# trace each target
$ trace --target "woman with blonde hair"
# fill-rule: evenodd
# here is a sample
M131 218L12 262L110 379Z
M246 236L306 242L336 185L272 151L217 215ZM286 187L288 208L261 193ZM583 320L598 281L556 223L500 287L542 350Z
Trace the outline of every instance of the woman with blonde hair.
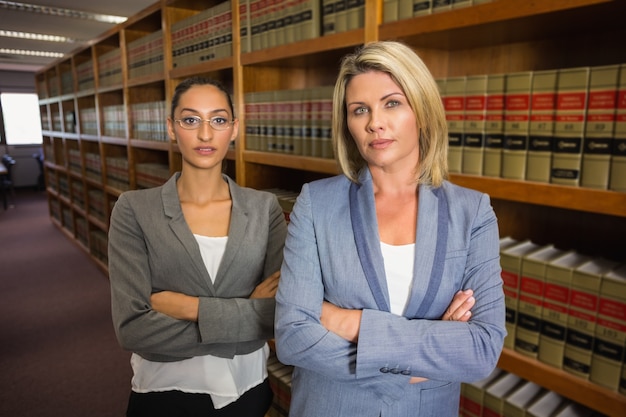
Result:
M488 196L447 182L447 132L445 114L435 80L419 57L408 47L398 42L375 42L364 46L343 59L334 92L333 144L343 174L304 185L291 214L278 293L275 333L278 359L294 367L290 415L301 417L458 416L461 382L477 381L491 373L499 359L505 333L505 308L499 259L499 239L497 221Z

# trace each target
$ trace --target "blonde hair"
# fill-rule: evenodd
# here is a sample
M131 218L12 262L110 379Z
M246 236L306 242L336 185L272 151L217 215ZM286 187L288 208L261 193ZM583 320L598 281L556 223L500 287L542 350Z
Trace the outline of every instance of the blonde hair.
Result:
M353 182L358 182L358 173L366 164L357 147L348 129L345 99L347 85L354 76L371 71L380 71L388 74L403 91L415 115L420 134L418 138L420 154L418 164L416 182L439 187L448 174L447 154L448 146L448 134L444 108L437 84L425 64L413 50L404 44L393 41L380 41L366 44L343 58L334 90L333 101L333 146L336 158L342 172Z

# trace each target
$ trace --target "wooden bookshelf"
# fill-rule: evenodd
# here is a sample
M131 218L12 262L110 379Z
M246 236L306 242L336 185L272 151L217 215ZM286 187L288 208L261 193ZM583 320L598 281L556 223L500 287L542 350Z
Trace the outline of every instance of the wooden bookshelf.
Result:
M250 50L246 38L241 37L242 0L231 1L232 54L174 67L173 49L182 45L172 37L172 28L208 9L222 6L223 0L161 0L79 49L35 75L43 128L47 190L52 221L91 256L100 267L106 270L106 254L101 253L111 208L122 191L119 184L108 184L106 157L127 158L129 188L138 188L137 173L146 164L158 164L171 174L181 168L179 148L168 141L134 138L135 119L131 110L132 105L170 100L177 82L192 75L206 75L220 79L232 92L241 126L235 148L228 153L227 171L242 185L255 188L280 188L298 191L304 182L339 174L335 160L252 150L246 147L246 120L244 96L249 93L315 88L334 84L341 57L369 40L401 40L416 49L436 78L626 63L626 28L623 24L626 2L615 0L498 0L383 24L383 0L366 1L362 28ZM626 193L459 174L452 174L451 182L490 194L499 221L501 234L592 254L626 260ZM625 397L505 349L499 366L610 416L626 415ZM163 32L163 70L132 77L129 72L129 44L159 31ZM107 59L120 51L121 79L106 79ZM123 109L116 130L111 130L110 115L104 108L118 105ZM75 126L68 122L75 116Z

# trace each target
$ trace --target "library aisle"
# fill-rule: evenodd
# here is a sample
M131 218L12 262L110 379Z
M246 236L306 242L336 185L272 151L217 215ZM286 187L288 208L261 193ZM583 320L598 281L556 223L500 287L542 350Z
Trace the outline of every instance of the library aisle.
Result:
M108 280L101 270L76 244L69 240L51 221L45 192L17 190L14 206L0 212L0 240L4 248L0 253L0 398L0 416L56 417L111 417L124 415L130 387L131 372L129 362L130 355L117 345L111 320Z

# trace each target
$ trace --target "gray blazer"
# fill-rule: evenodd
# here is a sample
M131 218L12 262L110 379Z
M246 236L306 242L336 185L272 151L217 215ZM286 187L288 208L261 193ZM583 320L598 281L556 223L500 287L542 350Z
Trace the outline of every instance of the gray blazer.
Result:
M213 284L205 267L196 241L184 218L176 188L177 172L162 186L144 190L129 191L120 195L111 215L108 253L113 321L117 337L122 347L136 353L149 360L167 362L207 354L228 358L256 350L272 337L275 306L274 299L247 299L257 284L280 268L286 229L284 214L275 196L270 193L241 187L226 176L232 200L232 210L227 246ZM152 310L150 304L150 294L162 290L170 290L200 297L199 318L197 323L178 320Z
M499 238L496 218L487 195L445 182L440 188L420 186L413 283L405 316L391 315L383 261L380 248L371 177L368 170L364 170L351 198L349 180L342 175L304 185L291 214L277 298L276 329L276 345L278 357L283 363L295 365L292 384L291 415L302 417L380 417L399 417L418 416L457 417L461 382L478 380L488 375L497 364L505 334L505 307L499 259ZM323 299L345 308L363 310L358 344L353 344L326 330L319 322ZM457 290L474 289L476 301L469 323L440 320ZM409 384L411 375L429 378L425 383ZM363 265L370 263L374 274L367 278ZM364 248L358 249L357 240L365 240ZM358 232L353 224L360 224Z

